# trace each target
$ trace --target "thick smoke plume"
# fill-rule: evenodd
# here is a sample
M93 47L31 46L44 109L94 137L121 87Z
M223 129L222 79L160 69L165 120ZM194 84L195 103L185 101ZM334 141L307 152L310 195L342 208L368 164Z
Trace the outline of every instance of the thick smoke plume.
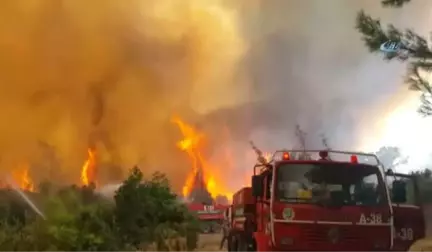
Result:
M363 7L389 20L401 20L413 25L414 14L417 22L422 22L427 15L429 2L420 0L403 10L380 13L379 1L312 0L308 1L264 0L245 1L199 0L108 0L100 1L78 0L17 0L3 2L0 11L0 115L3 121L0 127L0 156L2 172L9 172L18 162L33 162L32 174L40 180L53 176L68 183L77 181L89 146L97 146L101 161L112 165L105 169L107 180L121 176L125 169L137 163L146 171L160 170L168 173L176 188L180 189L190 165L184 154L176 149L175 142L181 138L177 129L170 122L171 115L180 115L208 134L212 145L207 154L221 164L221 175L238 176L255 160L246 142L251 138L264 148L288 147L295 145L294 128L298 122L313 140L324 132L331 146L353 148L360 143L363 134L373 134L373 128L364 129L383 116L381 111L374 109L398 90L400 65L386 65L378 58L367 54L354 27L355 13ZM309 145L318 145L316 139Z
M209 127L216 128L217 121L231 129L231 135L238 140L233 145L236 169L231 176L244 177L248 181L255 160L254 155L248 153L245 158L245 150L249 148L245 139L251 139L265 151L273 151L278 148L286 148L299 147L299 141L294 134L297 122L307 134L306 142L307 148L322 148L321 135L325 135L331 148L352 150L373 151L379 149L374 144L381 141L383 122L392 110L405 103L408 91L406 86L402 86L405 69L401 63L387 63L377 55L371 55L365 48L358 33L354 28L354 20L357 12L362 9L376 17L380 17L384 24L391 23L402 28L414 28L422 34L427 34L431 3L427 1L414 1L402 9L383 9L378 1L349 1L337 0L321 1L317 0L301 1L264 0L255 2L255 10L245 5L243 15L245 37L249 43L249 50L243 61L251 85L247 91L250 103L234 107L216 111L208 115ZM232 188L239 188L238 183L232 182Z
M293 145L294 128L298 122L305 131L310 133L310 146L316 148L320 143L319 134L327 134L330 142L337 148L347 147L354 149L361 141L359 136L364 130L364 126L373 123L382 116L383 111L376 110L399 91L404 69L399 64L387 64L375 55L370 55L363 46L360 36L354 28L353 20L359 10L364 9L375 16L381 17L384 22L389 22L409 28L414 26L422 31L421 22L428 18L428 8L422 12L421 7L430 4L425 0L401 10L386 10L381 8L379 1L363 1L359 2L334 0L326 1L292 1L258 1L259 10L254 13L248 12L250 21L245 23L246 36L250 42L250 49L244 60L252 84L249 96L253 103L235 109L215 112L213 117L226 119L226 114L231 112L230 125L244 124L235 135L250 134L244 128L267 131L283 131L284 142L290 140L289 145ZM275 142L271 138L264 142ZM417 13L413 19L414 10Z
M239 34L235 13L226 12L220 1L199 1L141 0L121 1L54 0L40 1L17 0L3 2L0 11L0 90L0 113L2 120L0 131L0 154L2 171L9 172L17 163L28 162L35 164L31 174L43 180L55 173L66 183L78 182L80 169L86 157L88 147L99 146L98 151L102 161L129 168L138 162L145 171L161 170L183 178L190 167L182 158L184 154L176 150L175 142L181 137L169 119L174 113L186 116L191 113L193 107L208 108L235 103L236 94L230 90L237 62L242 56L245 46ZM54 154L57 165L48 165L48 153Z

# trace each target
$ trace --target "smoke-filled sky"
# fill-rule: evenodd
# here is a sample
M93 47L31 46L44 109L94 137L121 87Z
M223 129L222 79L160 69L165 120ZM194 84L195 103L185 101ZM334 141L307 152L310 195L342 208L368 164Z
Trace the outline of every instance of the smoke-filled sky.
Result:
M353 29L355 13L363 8L375 17L380 17L384 23L392 23L402 28L414 28L422 34L427 34L430 22L431 3L426 1L415 1L403 9L382 9L378 1L262 1L259 11L248 17L254 21L247 24L247 32L250 43L250 49L245 57L252 83L250 95L258 103L232 110L231 120L235 125L244 124L235 135L250 134L245 128L253 128L251 139L265 150L272 150L276 148L291 147L299 142L293 137L295 124L299 123L308 134L307 140L309 149L322 147L319 135L326 134L331 148L339 149L374 151L383 145L395 145L401 148L403 155L410 155L410 162L403 170L423 168L430 155L425 140L429 138L427 129L431 120L421 119L416 113L418 98L401 84L405 71L404 65L397 62L385 63L380 56L369 54L361 42L359 34ZM254 161L252 158L241 160L243 148L237 146L238 151L235 155L240 165L250 170ZM228 111L219 111L215 117L225 118Z
M6 173L20 162L35 162L31 172L41 180L56 175L67 183L76 182L89 145L98 145L98 151L105 163L113 163L128 168L137 163L147 171L161 170L167 172L175 187L180 188L190 167L184 154L176 149L175 142L181 139L178 129L170 121L171 116L177 115L194 124L209 135L210 153L215 160L229 152L230 175L242 176L255 160L246 142L253 140L261 147L270 151L280 147L295 146L294 127L298 122L308 134L308 145L319 148L319 134L326 134L333 148L374 148L383 141L384 121L395 104L403 106L406 90L401 85L404 67L397 63L386 64L378 56L369 54L361 43L359 34L354 30L355 14L362 8L374 15L403 27L416 27L423 33L427 32L432 2L418 0L400 10L383 10L376 1L312 0L234 0L103 0L6 0L0 10L0 114L4 118L0 128L0 151L1 169Z

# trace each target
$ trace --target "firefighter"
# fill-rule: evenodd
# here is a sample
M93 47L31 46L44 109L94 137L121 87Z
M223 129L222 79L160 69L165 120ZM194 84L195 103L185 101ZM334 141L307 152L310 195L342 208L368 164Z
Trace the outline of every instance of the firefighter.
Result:
M230 232L230 224L231 218L230 209L232 208L229 208L225 210L225 212L224 217L222 225L222 239L220 245L220 249L221 251L224 246L224 244L227 240L228 246L228 251L232 251L230 249L231 245Z
M313 184L311 176L311 171L309 171L305 173L303 177L300 181L300 186L297 190L297 198L299 198L308 200L312 199L312 189L314 186L314 182Z
M313 184L307 176L305 176L300 182L300 186L297 190L297 198L305 199L308 200L312 199L312 192Z
M221 251L224 246L225 243L227 240L229 245L228 235L229 231L229 226L227 220L224 220L222 225L222 229L223 233L222 234L222 239L220 245L220 249Z
M320 182L322 183L316 185L312 190L312 192L317 199L321 201L324 201L330 199L330 191L326 182L324 181Z
M331 197L329 188L326 182L326 181L321 178L321 174L318 169L317 171L314 167L312 169L305 173L304 177L305 177L307 182L305 185L307 184L309 188L307 197L308 195L309 197L318 202L327 202ZM313 182L318 182L313 180L315 179L316 180L320 180L320 183L315 183Z

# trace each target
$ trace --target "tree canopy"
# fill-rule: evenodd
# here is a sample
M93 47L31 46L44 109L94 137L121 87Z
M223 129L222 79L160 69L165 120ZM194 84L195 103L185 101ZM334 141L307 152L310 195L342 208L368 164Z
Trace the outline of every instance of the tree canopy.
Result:
M358 13L356 21L356 28L362 35L362 39L370 51L374 53L380 53L380 45L388 41L400 41L407 49L407 54L391 53L383 53L385 60L392 60L396 59L408 62L408 69L405 81L408 85L409 89L414 91L421 92L421 98L422 104L418 110L422 115L427 116L432 115L432 87L425 73L429 73L432 69L432 51L428 43L427 39L419 35L411 29L402 31L391 24L384 28L379 18L374 18L366 14L363 10ZM395 8L401 8L412 0L382 0L381 2L384 7Z
M374 18L367 14L362 10L357 14L356 23L356 28L362 35L362 39L371 53L382 53L385 60L399 60L407 63L408 67L405 82L410 90L416 91L421 93L420 99L422 103L418 111L425 116L432 116L432 87L427 75L432 71L432 50L426 38L418 34L413 29L407 29L403 31L390 24L384 27L379 18ZM427 168L420 171L412 172L412 174L418 176L418 182L422 200L426 203L432 203L432 175L431 169ZM395 164L396 160L400 158L399 150L391 147L390 148L384 147L377 154L387 167ZM400 41L406 48L407 54L389 53L380 52L380 45L388 41ZM412 0L381 0L382 7L391 8L401 8Z
M177 198L175 194L170 190L169 182L163 174L156 173L146 180L139 169L135 167L131 171L129 176L115 193L114 201L96 192L94 186L84 187L71 186L60 188L53 188L47 182L42 185L39 193L30 194L32 200L40 206L47 219L40 218L16 197L16 192L4 189L0 190L0 250L4 251L23 250L32 251L36 250L47 251L72 251L79 250L83 251L144 250L150 247L154 250L175 250L180 246L179 241L184 240L190 251L196 247L198 227L197 220ZM169 241L176 240L175 246Z

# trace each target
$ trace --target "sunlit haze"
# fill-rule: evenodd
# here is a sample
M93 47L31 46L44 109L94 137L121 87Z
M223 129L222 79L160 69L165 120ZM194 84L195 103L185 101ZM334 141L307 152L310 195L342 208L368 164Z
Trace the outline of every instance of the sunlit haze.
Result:
M390 111L382 121L380 130L381 134L377 136L375 141L371 139L370 141L370 145L364 148L374 152L382 146L395 146L400 148L403 156L408 157L408 163L399 166L395 169L402 172L408 172L412 170L417 170L426 168L430 168L432 157L432 153L430 147L430 143L432 140L432 135L429 133L432 128L432 118L422 116L415 110L419 107L420 103L418 96L414 95L411 95L401 100L401 103L395 106L394 110Z

